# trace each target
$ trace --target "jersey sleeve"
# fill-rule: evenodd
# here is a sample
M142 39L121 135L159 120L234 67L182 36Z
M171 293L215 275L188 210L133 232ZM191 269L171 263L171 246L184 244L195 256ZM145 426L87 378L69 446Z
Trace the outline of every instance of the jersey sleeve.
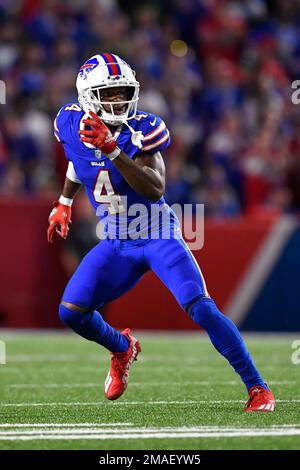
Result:
M62 107L58 112L54 121L54 134L57 140L63 144L67 143L71 144L72 140L72 129L73 125L72 112L83 112L79 105L73 103L69 103Z
M68 117L64 111L64 107L58 111L58 112L54 120L53 127L54 125L54 135L58 141L58 142L65 143L66 141L66 130L65 128L67 124L68 119L66 118Z
M64 152L66 157L68 161L73 161L74 153L76 153L76 147L78 144L76 137L78 138L78 134L75 130L78 123L78 115L79 117L84 113L79 104L69 103L62 107L57 114L54 123L54 135L59 142L63 144L64 148Z
M170 145L171 140L169 131L166 126L165 122L159 117L154 115L150 115L147 124L143 133L144 134L144 138L142 142L142 147L140 150L141 152L153 154L158 151L162 151Z

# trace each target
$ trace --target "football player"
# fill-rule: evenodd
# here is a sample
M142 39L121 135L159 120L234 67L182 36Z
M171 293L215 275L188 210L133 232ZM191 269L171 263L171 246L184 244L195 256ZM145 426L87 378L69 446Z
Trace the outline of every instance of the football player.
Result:
M148 269L152 269L173 294L180 305L198 325L204 328L217 351L225 357L244 382L249 394L246 411L275 411L274 396L261 377L236 327L230 319L221 313L208 293L203 276L191 252L182 238L177 217L164 200L165 180L165 167L161 152L170 144L170 135L165 123L159 116L137 109L139 94L139 84L131 67L117 55L109 53L94 55L82 65L77 78L78 103L65 104L58 113L54 123L55 137L62 143L69 162L63 190L49 217L48 241L52 243L55 233L66 239L69 229L72 202L79 188L83 185L92 205L105 221L105 238L86 255L67 285L59 309L60 319L78 334L105 347L111 354L111 365L105 384L105 397L113 401L121 396L127 387L130 367L141 351L139 342L131 333L128 327L121 333L107 323L96 309L117 298L133 287ZM139 219L140 237L136 236L135 215L129 215L129 208L136 204L146 209ZM162 214L169 217L151 217L153 207L160 209ZM156 235L152 237L153 229Z

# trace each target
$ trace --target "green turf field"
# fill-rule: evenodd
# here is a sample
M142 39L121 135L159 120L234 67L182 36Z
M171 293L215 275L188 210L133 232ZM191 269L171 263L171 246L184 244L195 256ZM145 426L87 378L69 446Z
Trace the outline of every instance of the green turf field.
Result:
M117 402L108 402L103 396L103 384L108 370L110 357L105 350L72 334L7 334L1 334L1 339L5 340L7 352L7 365L0 365L1 398L0 409L0 449L7 449L254 449L300 449L300 367L291 363L292 341L298 339L297 335L286 337L262 336L258 337L246 336L246 341L265 379L272 387L278 401L275 413L247 414L242 411L246 396L244 387L225 360L216 353L204 335L155 335L143 334L137 335L141 341L142 353L132 367L128 389Z

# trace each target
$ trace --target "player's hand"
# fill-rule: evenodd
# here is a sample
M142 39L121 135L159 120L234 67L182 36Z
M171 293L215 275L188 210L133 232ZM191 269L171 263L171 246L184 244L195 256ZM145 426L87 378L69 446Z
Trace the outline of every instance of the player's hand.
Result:
M86 125L90 126L92 130L79 130L80 137L82 142L86 142L100 149L103 154L109 154L114 151L117 146L117 142L113 138L111 132L97 114L91 111L89 119L84 119L83 121Z
M47 232L47 236L48 242L53 243L53 239L55 231L59 234L60 237L66 239L69 229L69 225L71 222L71 206L69 206L62 204L58 201L53 203L53 208L48 219L49 225Z

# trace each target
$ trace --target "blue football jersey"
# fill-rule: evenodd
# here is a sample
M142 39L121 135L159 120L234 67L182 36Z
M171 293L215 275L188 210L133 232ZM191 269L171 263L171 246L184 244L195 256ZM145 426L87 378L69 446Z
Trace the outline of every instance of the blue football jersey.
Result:
M134 220L139 222L138 230L141 234L148 233L153 229L154 221L151 211L153 205L160 206L160 210L170 215L173 221L176 217L166 203L163 197L158 201L154 202L139 194L131 188L121 174L108 157L102 154L100 150L90 144L81 142L78 130L86 128L82 120L88 117L78 103L70 103L61 108L54 121L54 133L58 141L63 144L67 159L72 162L77 176L85 188L90 201L100 218L105 221L105 230L108 235L112 235L118 238L126 238L131 236L130 226L135 233L137 227L132 224ZM128 122L129 126L124 124L118 127L113 135L120 149L126 153L130 158L134 158L138 154L153 154L168 147L170 143L170 134L163 120L154 114L138 111L136 115ZM145 211L140 218L139 205L141 204L148 209L148 216L145 218ZM161 215L159 219L155 218L155 224L161 224Z

